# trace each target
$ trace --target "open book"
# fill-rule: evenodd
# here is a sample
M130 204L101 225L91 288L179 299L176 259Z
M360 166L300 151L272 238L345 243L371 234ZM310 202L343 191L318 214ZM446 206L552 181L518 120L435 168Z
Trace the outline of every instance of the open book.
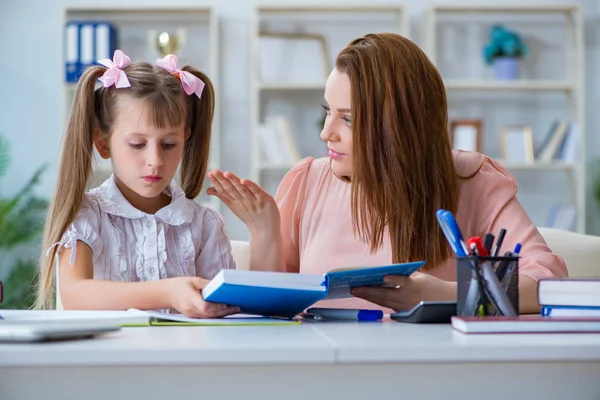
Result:
M399 275L408 276L423 266L425 262L415 262L383 266L350 268L334 270L324 275L256 271L222 270L216 275L202 291L203 296L206 301L231 305L240 307L243 313L269 316L292 317L300 313L318 301L323 300L339 299L352 297L350 293L350 288L369 286L380 286L384 284L383 278L387 275Z
M13 321L87 321L92 320L110 323L124 327L157 326L236 326L298 324L299 322L288 319L283 319L241 314L232 315L224 318L206 319L189 318L181 314L170 314L154 311L147 311L132 309L126 311L116 310L43 310L0 310L0 320Z

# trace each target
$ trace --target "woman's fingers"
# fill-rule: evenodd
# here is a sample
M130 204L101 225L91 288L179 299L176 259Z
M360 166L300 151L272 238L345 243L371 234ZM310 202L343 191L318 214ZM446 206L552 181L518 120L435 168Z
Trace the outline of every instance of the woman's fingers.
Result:
M264 189L254 182L248 179L242 179L240 182L243 186L247 188L254 196L256 198L260 200L264 198L266 197L264 196L270 197L270 196Z
M399 310L404 309L404 303L400 291L394 288L378 287L364 287L360 288L355 288L350 291L352 295L382 306L395 310Z
M218 170L213 170L208 173L208 177L212 184L217 196L222 200L226 202L227 201L231 202L235 199L233 197L223 186L220 179L217 177L223 173Z
M229 180L229 181L241 195L244 199L250 202L256 202L258 199L248 187L242 184L240 179L234 174L230 172L224 172L224 178Z

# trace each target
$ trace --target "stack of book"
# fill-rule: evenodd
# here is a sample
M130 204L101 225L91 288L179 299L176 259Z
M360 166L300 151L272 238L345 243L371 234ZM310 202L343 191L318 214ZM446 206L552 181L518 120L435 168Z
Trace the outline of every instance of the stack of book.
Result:
M538 292L538 302L542 306L541 313L543 316L562 317L577 317L581 316L588 317L600 317L600 278L575 279L570 278L564 279L545 279L539 281Z

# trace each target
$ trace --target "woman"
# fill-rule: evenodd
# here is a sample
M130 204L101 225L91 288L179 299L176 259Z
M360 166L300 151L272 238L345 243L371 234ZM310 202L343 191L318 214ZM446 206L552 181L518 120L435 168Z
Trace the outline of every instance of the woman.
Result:
M325 273L333 268L427 260L420 272L407 277L388 277L392 287L354 289L353 295L364 300L354 299L323 302L320 306L351 307L373 307L363 300L378 304L388 311L410 308L422 300L456 300L456 262L436 219L437 209L447 209L455 215L465 237L495 234L502 228L508 230L501 252L513 249L516 243L522 244L519 272L520 313L538 312L537 281L542 278L565 277L567 272L563 259L552 253L516 198L517 182L501 164L480 153L453 151L447 131L447 105L444 85L439 73L423 52L411 41L399 35L388 33L367 35L353 41L338 55L335 66L326 83L324 107L328 115L321 136L329 148L329 158L303 159L287 173L280 184L275 200L253 182L216 170L209 172L212 186L207 193L218 196L247 226L250 232L251 258L264 261L265 269L307 273Z

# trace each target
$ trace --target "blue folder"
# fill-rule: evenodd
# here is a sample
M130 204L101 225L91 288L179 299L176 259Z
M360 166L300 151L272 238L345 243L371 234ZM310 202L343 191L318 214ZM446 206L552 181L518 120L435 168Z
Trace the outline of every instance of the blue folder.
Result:
M349 290L354 287L379 286L384 284L384 275L397 275L408 276L423 266L425 262L414 262L382 266L334 270L324 275L256 271L222 270L216 275L202 291L203 296L206 301L240 307L242 313L268 316L293 317L320 300L342 299L352 297Z

